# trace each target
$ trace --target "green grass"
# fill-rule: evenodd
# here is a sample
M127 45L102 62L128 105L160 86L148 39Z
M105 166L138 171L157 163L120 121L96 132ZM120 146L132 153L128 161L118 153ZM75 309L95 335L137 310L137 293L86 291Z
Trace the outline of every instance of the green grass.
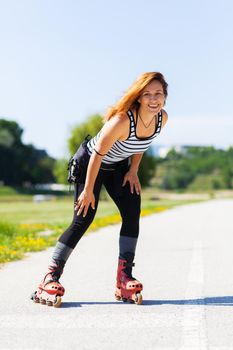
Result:
M39 251L45 249L49 246L53 245L56 239L57 234L55 232L51 235L47 237L42 237L37 234L43 227L42 225L32 226L18 225L0 221L0 263L3 263L23 258L24 254L27 252Z
M24 254L27 252L42 250L54 244L65 228L70 224L73 214L73 199L71 195L63 198L58 198L52 201L35 203L32 196L18 195L14 193L8 195L0 196L0 263L3 263L23 258ZM157 199L150 189L143 194L142 205L142 216L162 211L178 205L192 203L198 200L188 199L177 200L165 199ZM109 199L100 201L96 216L89 230L95 230L104 226L120 222L120 216L114 203ZM53 233L48 236L39 233L49 229Z
M67 224L71 221L73 214L73 201L70 197L70 199L56 200L55 201L36 203L32 201L30 202L10 202L6 203L0 202L0 217L9 222L14 223L36 223L59 224L63 223ZM117 209L112 202L102 201L99 205L96 217L101 217L116 213Z
M33 196L27 196L25 201L25 195L16 195L18 196L13 196L14 200L10 197L0 197L0 218L3 218L7 222L15 224L34 224L39 223L46 224L59 225L63 224L65 225L69 224L72 219L73 213L73 198L71 195L66 197L60 198L50 201L46 201L38 203L33 202ZM167 199L153 199L153 192L148 192L142 198L142 209L155 209L162 206L167 209L178 205L192 203L196 201L195 199L181 199L177 200ZM112 200L107 199L99 202L96 218L101 218L118 213L118 210ZM200 202L200 199L196 200Z
M0 196L9 196L17 194L17 191L11 187L8 186L4 186L0 185Z

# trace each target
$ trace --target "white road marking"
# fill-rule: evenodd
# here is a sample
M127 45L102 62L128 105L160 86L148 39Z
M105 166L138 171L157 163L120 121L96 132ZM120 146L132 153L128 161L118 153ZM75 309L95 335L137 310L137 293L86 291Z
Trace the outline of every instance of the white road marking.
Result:
M207 340L205 318L205 311L203 291L204 277L204 272L203 257L202 246L201 242L195 242L192 253L188 278L188 283L187 288L185 294L184 311L182 323L182 327L181 350L187 350L185 349L194 350L204 350L208 349Z

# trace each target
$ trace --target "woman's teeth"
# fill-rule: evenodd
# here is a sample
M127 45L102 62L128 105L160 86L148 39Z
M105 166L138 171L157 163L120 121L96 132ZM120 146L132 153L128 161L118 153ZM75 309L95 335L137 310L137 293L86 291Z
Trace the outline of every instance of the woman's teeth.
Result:
M151 108L158 108L158 105L147 105Z

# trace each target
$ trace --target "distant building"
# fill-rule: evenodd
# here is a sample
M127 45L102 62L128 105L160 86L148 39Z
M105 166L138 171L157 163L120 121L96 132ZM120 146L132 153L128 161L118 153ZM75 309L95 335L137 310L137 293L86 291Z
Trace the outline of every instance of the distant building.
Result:
M177 153L184 154L186 153L188 148L192 146L182 145L168 145L170 146L162 145L152 145L151 150L153 155L157 157L164 158L167 156L168 152L174 149Z
M49 184L36 184L35 187L36 190L41 190L58 191L68 191L69 187L69 185L63 184L51 183L47 183Z

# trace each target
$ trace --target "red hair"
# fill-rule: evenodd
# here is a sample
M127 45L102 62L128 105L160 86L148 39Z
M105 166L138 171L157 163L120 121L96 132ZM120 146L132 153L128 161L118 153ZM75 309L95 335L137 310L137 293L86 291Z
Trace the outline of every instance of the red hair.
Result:
M140 75L137 79L129 88L118 102L114 105L110 107L105 116L104 119L106 121L112 118L115 114L121 115L125 113L130 109L136 108L136 110L139 106L139 102L137 101L143 89L150 83L155 80L160 82L163 88L163 91L166 99L168 92L167 94L167 89L168 85L165 80L163 75L161 73L157 72L148 72Z

